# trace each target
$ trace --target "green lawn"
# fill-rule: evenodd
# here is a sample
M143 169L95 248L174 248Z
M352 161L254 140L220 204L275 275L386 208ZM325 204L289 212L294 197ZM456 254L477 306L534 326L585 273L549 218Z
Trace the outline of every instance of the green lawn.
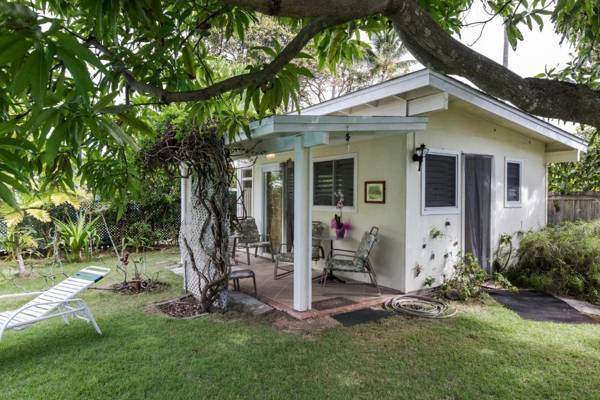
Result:
M164 271L160 278L174 284L169 291L148 295L126 296L91 289L82 297L89 302L104 333L100 338L88 324L77 321L65 328L59 320L43 323L21 332L9 331L0 344L0 399L94 399L306 398L310 399L335 398L482 399L493 398L562 399L600 398L600 327L588 325L564 325L524 321L496 304L464 306L456 317L444 320L430 320L393 317L381 322L350 328L332 328L311 336L277 331L264 321L244 318L237 314L217 315L191 320L174 320L162 315L145 312L146 304L175 296L181 292L179 277ZM176 252L150 254L150 265L166 259L177 260ZM0 310L13 309L28 300L0 301ZM35 278L19 284L30 289L41 289L43 281ZM14 292L16 287L0 282L0 294ZM102 287L118 280L118 274L113 272ZM99 265L114 265L114 259L94 262ZM163 264L149 268L155 271L164 268ZM74 271L81 266L70 265L67 270Z

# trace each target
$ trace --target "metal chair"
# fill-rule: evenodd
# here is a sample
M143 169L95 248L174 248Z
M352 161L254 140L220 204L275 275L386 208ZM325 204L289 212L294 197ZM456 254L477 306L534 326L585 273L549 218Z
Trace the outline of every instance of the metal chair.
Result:
M255 297L257 294L257 290L255 273L252 270L239 267L232 266L229 278L229 280L233 282L234 290L240 291L240 282L239 284L240 279L252 279L253 281L254 293Z
M293 273L293 264L294 260L293 247L286 244L281 244L275 256L274 275L275 280L282 278ZM320 238L322 235L326 225L319 221L312 221L312 252L311 257L313 261L317 261L325 257L325 252ZM279 270L285 271L280 273Z
M258 256L258 248L265 248L270 251L272 260L274 261L272 246L268 236L260 235L255 220L251 216L243 219L238 220L235 227L237 240L235 251L240 247L246 250L247 260L247 264L250 265L250 248L255 248L255 257Z
M334 271L358 273L364 273L369 275L371 282L377 289L379 294L381 294L376 278L376 273L369 259L371 253L378 240L378 233L379 229L373 226L369 232L365 232L356 251L339 249L334 250L332 256L328 259L323 272L322 286L325 286L327 274Z

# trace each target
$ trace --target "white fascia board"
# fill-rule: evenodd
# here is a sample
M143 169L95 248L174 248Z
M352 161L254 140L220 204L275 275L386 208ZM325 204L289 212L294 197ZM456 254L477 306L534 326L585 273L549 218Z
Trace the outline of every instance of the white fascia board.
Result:
M401 132L425 130L428 121L426 117L406 117L384 116L326 116L320 115L316 116L300 115L283 115L281 116L274 116L255 122L250 125L253 139L274 135L287 135L295 133L314 132L353 132L372 131L381 132L396 131Z
M336 98L301 110L301 115L325 115L343 111L347 109L393 96L426 86L429 81L429 71L424 69L376 85L344 95Z
M448 109L448 92L442 92L409 100L407 106L407 114L410 116L423 114L429 112L440 111Z
M566 151L545 152L545 160L547 164L555 163L570 162L576 162L580 161L581 152L578 150L570 150Z
M433 87L448 93L453 96L519 125L536 133L580 151L587 151L587 145L585 140L577 137L536 117L530 115L512 106L491 97L474 88L471 88L460 82L430 70L430 85Z

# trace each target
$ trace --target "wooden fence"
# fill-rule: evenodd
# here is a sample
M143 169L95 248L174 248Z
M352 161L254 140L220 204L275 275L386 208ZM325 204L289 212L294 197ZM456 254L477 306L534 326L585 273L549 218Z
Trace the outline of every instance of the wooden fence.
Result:
M548 198L548 224L556 224L567 221L588 220L600 219L600 192L587 192L578 194L562 195L554 193L549 193Z

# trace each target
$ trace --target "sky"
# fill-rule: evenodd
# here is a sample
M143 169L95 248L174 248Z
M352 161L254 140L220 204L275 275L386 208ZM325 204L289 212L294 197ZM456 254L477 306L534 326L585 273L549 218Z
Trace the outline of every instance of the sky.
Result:
M544 30L540 31L535 25L531 32L525 24L522 28L524 40L518 43L516 51L509 49L509 69L524 77L531 77L543 72L546 66L550 67L563 66L568 62L570 49L567 43L560 45L560 36L554 33L553 26L548 17L544 17ZM468 45L475 50L497 62L502 63L503 43L503 31L501 19L495 19L486 24L480 38L476 42L481 30L481 25L464 28L459 39L463 43ZM466 23L486 20L490 17L484 12L482 3L475 1L466 19ZM565 124L558 121L549 121L572 133L576 126L570 123Z
M509 68L523 77L533 76L544 71L545 66L552 67L563 65L569 60L569 49L567 43L560 45L560 36L553 32L553 25L546 16L544 28L541 32L535 25L531 31L524 25L522 29L524 40L518 43L516 51L510 49L509 58ZM495 19L486 25L480 39L471 47L475 50L498 62L502 63L503 29L500 19ZM467 22L486 20L489 16L484 12L481 2L475 2L468 15ZM482 26L473 26L463 30L461 41L468 45L474 42L479 34Z

